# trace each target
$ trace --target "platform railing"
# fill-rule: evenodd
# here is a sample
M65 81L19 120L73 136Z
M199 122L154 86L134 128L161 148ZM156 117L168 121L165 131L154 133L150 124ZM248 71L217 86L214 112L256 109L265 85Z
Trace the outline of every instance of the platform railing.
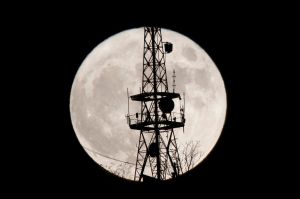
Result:
M141 124L139 123L150 121L154 121L155 119L155 115L154 113L148 114L143 113L143 122L141 119L141 113L138 113L134 114L126 115L127 121L128 124L130 125ZM184 123L185 121L184 114L182 113L173 112L170 114L164 114L163 112L159 111L158 113L159 117L159 121L168 121L179 122Z

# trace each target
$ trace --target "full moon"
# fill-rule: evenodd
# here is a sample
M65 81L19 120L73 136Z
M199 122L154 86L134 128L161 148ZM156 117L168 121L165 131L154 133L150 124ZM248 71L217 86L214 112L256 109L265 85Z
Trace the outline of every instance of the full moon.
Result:
M73 128L80 143L89 156L103 168L116 175L133 181L136 161L138 141L140 132L129 128L126 117L128 106L127 87L130 95L139 94L142 83L144 28L136 28L127 30L114 35L103 41L90 52L79 68L73 82L70 98L70 111ZM162 40L173 43L173 51L166 55L166 65L169 90L172 90L172 78L173 70L176 70L176 93L185 93L185 116L186 120L184 129L174 129L180 157L184 173L196 167L212 150L220 136L225 121L227 104L225 86L220 72L208 54L196 43L182 34L162 28ZM130 101L130 109L139 111L141 104Z

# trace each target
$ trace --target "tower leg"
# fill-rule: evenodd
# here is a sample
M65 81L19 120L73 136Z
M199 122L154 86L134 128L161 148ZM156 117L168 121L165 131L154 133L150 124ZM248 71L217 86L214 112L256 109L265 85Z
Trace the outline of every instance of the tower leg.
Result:
M181 161L180 161L178 149L175 136L174 131L175 130L171 129L170 136L168 141L167 150L168 156L170 160L173 170L174 174L174 177L178 176L181 172L182 173Z
M147 148L147 144L144 136L141 130L139 138L138 152L137 153L136 164L134 180L136 181L138 179L140 181L141 181L141 177L143 174L148 157Z

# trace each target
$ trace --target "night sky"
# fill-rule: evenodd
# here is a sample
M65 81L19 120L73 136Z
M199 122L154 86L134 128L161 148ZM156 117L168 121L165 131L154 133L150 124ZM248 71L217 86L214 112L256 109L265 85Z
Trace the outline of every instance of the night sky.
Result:
M18 60L13 56L11 62L20 61L17 77L22 88L18 97L12 97L13 102L22 97L24 105L20 105L16 108L23 118L17 125L12 125L21 136L17 141L22 147L13 154L19 154L11 157L14 167L9 178L13 186L27 184L32 188L25 191L32 192L37 189L45 193L58 193L63 190L67 193L82 192L100 197L101 193L112 194L124 193L124 197L139 192L152 194L157 190L161 193L173 192L172 197L179 193L190 195L213 194L237 195L237 189L246 195L268 190L264 184L271 184L272 189L276 188L279 172L274 171L272 161L276 155L272 148L277 144L268 138L277 136L270 129L270 119L266 114L272 113L272 102L266 97L274 91L274 73L279 70L270 62L280 54L268 52L268 48L275 48L274 40L270 37L276 28L278 22L277 18L266 16L263 8L246 9L246 7L220 12L211 8L211 12L204 12L205 8L191 10L166 8L151 16L141 10L119 12L110 8L109 14L98 11L84 13L79 10L67 12L64 8L58 9L38 10L27 16L12 20L9 25L14 28L13 34L15 45L11 44L11 52L19 53ZM79 66L89 52L97 45L108 37L123 30L148 25L156 25L184 34L200 45L214 61L223 78L227 94L227 115L222 134L214 149L198 167L175 181L160 185L141 185L118 178L101 169L85 152L78 141L72 127L69 110L69 99L72 83Z

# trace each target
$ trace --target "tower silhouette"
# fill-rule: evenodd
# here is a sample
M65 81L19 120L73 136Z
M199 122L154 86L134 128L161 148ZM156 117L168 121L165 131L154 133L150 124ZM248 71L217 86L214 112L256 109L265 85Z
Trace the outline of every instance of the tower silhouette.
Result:
M135 181L145 181L148 179L164 180L177 177L182 171L180 159L174 131L174 128L184 127L185 122L184 105L179 106L179 113L174 112L175 105L174 100L181 100L180 94L175 92L175 71L173 71L173 92L169 92L168 87L166 64L166 54L171 53L173 49L173 45L168 42L162 42L162 37L161 28L157 27L144 27L144 34L143 66L142 83L142 88L139 94L130 96L131 100L141 102L141 112L131 115L129 113L129 100L128 103L128 108L127 121L131 129L139 130L140 134L139 137L135 171L134 178Z

